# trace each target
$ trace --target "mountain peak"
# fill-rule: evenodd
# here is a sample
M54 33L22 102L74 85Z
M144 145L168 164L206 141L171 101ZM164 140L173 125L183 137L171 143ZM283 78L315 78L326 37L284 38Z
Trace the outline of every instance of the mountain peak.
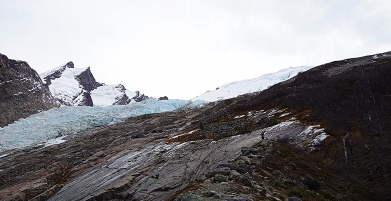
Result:
M71 61L70 61L64 65L64 67L69 68L74 68L74 63Z
M90 92L103 84L96 82L95 78L91 72L90 67L84 68L75 68L74 63L71 61L54 69L41 74L42 79L45 81L53 95L61 102L61 104L67 105L80 106L80 105L91 106L93 105L90 95Z

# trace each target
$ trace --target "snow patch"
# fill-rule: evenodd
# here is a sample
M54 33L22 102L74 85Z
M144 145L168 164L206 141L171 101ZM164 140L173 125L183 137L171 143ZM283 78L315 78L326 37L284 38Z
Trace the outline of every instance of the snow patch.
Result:
M318 145L319 144L329 136L330 135L328 135L324 133L319 134L321 135L316 136L314 140L312 142L313 147L314 145Z
M0 155L0 158L2 158L10 154L7 154L9 153Z
M186 135L191 134L200 130L201 129L195 129L186 133L181 133L183 134L176 135L170 138L170 139L174 139L179 137L182 136Z
M284 113L280 115L280 118L284 117L290 114L291 113Z
M67 140L62 139L66 137L67 136L63 136L61 137L56 138L52 139L49 139L49 140L45 142L44 147L48 147L54 145L60 144L66 141Z
M291 143L301 148L312 150L310 151L317 149L317 145L318 145L330 135L325 134L325 129L318 125L305 126L298 120L292 120L290 121L280 122L280 123L265 129L266 133L266 138L275 139L287 139Z
M313 134L322 133L323 133L324 129L325 128L320 128L319 129L320 125L317 125L313 126L308 126L304 131L299 134L299 136L312 136Z
M99 87L91 92L91 96L94 105L105 106L112 105L114 104L126 94L130 100L132 98L137 95L136 94L135 92L127 90L122 90L124 86L120 85L105 85Z
M267 128L266 130L269 131L279 129L284 129L286 127L290 126L291 124L298 123L298 121L284 121L286 122L282 122L273 126Z
M237 119L242 118L247 116L245 115L237 115L239 116L235 116L234 119Z

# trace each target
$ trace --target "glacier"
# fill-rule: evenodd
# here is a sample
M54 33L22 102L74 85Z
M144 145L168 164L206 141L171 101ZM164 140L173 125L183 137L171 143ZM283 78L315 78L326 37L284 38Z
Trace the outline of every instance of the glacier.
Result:
M87 129L121 122L131 117L137 116L145 114L173 111L185 107L199 107L206 103L205 101L170 100L160 101L153 99L146 99L148 100L127 105L99 106L95 106L91 107L85 106L74 107L70 106L63 106L59 108L55 108L32 115L24 119L20 119L13 123L0 129L0 153L9 150L21 148L28 146L32 146L45 143L49 140L72 134L75 134L83 130Z
M232 98L236 97L243 94L257 92L264 90L273 85L287 80L297 75L298 73L306 71L314 67L312 66L300 66L298 67L294 67L283 69L277 72L265 74L253 79L239 81L228 83L216 88L215 90L211 90L204 93L192 99L193 100L203 100L211 102Z

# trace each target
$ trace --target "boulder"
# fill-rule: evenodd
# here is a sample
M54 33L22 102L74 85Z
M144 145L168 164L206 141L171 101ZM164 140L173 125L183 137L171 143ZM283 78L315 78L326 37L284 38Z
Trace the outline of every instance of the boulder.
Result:
M246 186L251 187L253 186L252 182L245 176L241 176L237 177L236 181Z
M248 147L242 147L241 149L242 155L256 154L260 151L259 150L258 148Z
M214 177L214 182L219 182L217 183L224 182L228 182L228 177L220 174L216 174Z
M253 170L253 168L249 165L241 164L241 166L240 164L238 168L235 169L238 171L238 172L243 174L245 173L249 173L251 174Z
M241 174L235 170L231 170L231 172L229 174L229 179L235 179L239 177L240 175L241 177Z
M320 189L320 184L315 179L308 175L304 178L303 183L303 184L307 186L310 190L315 190L315 191Z

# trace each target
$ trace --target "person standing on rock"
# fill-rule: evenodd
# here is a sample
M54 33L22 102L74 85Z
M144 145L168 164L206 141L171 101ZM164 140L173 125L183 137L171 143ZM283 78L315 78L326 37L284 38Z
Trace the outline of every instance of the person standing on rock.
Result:
M262 140L266 139L264 137L265 131L262 131L261 134Z

